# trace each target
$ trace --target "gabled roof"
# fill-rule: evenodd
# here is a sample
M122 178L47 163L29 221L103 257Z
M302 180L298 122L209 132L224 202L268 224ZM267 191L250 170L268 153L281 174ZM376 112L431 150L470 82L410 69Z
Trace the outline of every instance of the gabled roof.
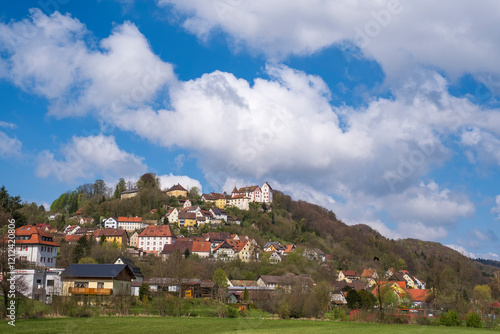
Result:
M142 222L142 217L118 217L117 221L120 222Z
M192 241L184 240L179 240L172 244L165 244L162 251L161 250L161 254L170 254L178 250L182 253L187 249L191 252L192 252L192 247L193 243Z
M167 190L167 192L179 190L177 191L186 191L187 193L187 190L179 184L172 186L171 188Z
M174 237L168 225L150 225L145 229L143 230L139 236L140 237Z
M144 276L141 272L139 267L137 267L137 266L132 259L123 256L119 256L114 262L115 263L120 259L123 263L127 265L131 268L133 272L136 277L144 277Z
M260 189L258 185L254 185L252 186L248 186L240 188L237 192L238 193L254 192L258 188Z
M202 234L203 236L204 237L210 241L223 241L231 238L231 236L229 232L207 232L209 233L204 233Z
M405 289L405 292L410 295L412 300L418 302L425 302L426 299L428 295L429 290L427 289Z
M54 242L52 235L44 231L33 225L27 225L19 227L15 230L16 244L22 244L26 245L33 244L37 244L57 247L61 247L58 243ZM28 239L24 240L20 240L19 236L23 238L28 237Z
M124 269L133 279L134 274L128 265L124 264L71 264L62 274L62 278L77 277L100 278L116 278Z
M490 308L500 308L500 302L498 301L496 301L490 305Z
M343 272L344 276L357 277L358 277L358 275L356 271L352 270L342 270L342 274Z
M282 276L268 275L262 275L259 277L264 283L269 284L277 284L282 280Z
M211 243L210 242L202 241L193 241L192 248L192 252L210 252L210 247Z
M66 235L64 239L66 242L70 243L74 242L78 242L78 241L81 237L86 236L88 240L89 239L92 237L89 235Z
M364 269L361 275L362 278L372 278L376 271L375 269Z
M295 247L296 246L292 244L288 244L284 246L286 247L285 250L282 252L287 253L288 253L292 251Z

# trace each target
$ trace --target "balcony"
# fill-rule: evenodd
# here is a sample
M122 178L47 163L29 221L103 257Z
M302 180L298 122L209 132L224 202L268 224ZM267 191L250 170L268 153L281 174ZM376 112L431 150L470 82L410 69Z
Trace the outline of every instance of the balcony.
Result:
M113 289L95 288L82 288L70 287L69 289L69 293L76 295L112 295Z

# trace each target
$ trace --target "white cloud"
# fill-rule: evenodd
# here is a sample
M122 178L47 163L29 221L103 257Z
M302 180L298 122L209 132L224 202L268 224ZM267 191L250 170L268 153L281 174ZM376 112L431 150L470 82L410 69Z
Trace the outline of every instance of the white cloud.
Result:
M1 131L0 132L0 158L5 158L16 157L21 155L22 143L21 141L14 137L10 137L5 133Z
M471 2L447 0L438 2L397 0L381 1L363 1L279 0L270 2L263 0L246 1L160 0L159 5L172 7L181 14L183 27L202 39L207 39L212 34L222 31L228 34L236 50L242 46L264 53L271 58L282 58L291 54L308 55L334 45L340 46L347 41L361 46L363 53L379 62L390 77L397 78L419 65L438 67L453 75L468 73L500 73L500 66L495 55L500 54L499 36L497 31L491 28L498 22L500 3L488 1Z
M98 47L94 46L90 35L85 26L78 20L56 12L49 17L37 9L32 9L30 19L4 24L0 23L0 48L9 56L0 60L0 77L5 77L21 88L32 91L46 97L51 103L49 110L51 114L60 117L86 114L90 111L109 112L116 106L139 106L151 101L162 87L176 80L171 66L152 53L150 45L134 24L127 22L114 28L110 36L100 41Z
M497 204L492 208L491 209L491 213L495 214L497 215L496 220L500 220L500 195L497 195L496 198L495 203Z
M167 175L161 175L157 177L161 180L160 181L162 189L167 189L177 184L181 184L185 189L189 190L194 187L196 187L201 195L203 189L201 184L198 180L190 178L189 176L179 175L174 175L171 173Z
M470 258L473 259L477 258L476 254L473 253L466 250L464 247L456 245L450 244L446 245L444 245L460 253L465 256Z
M62 182L72 182L77 179L90 179L97 175L103 178L118 177L137 179L136 176L146 172L147 168L142 161L143 159L132 154L121 150L115 142L115 138L111 136L97 135L98 136L80 137L74 136L71 142L64 145L61 149L61 154L64 159L57 159L53 153L49 151L44 151L39 154L36 172L37 176L42 177L47 177L52 176Z
M2 121L0 121L0 127L13 129L17 127L16 124L8 122Z

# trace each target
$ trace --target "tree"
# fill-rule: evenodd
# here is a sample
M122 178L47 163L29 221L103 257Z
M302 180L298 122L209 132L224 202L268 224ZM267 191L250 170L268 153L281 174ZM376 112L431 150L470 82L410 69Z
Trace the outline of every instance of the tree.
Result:
M73 250L73 261L74 263L78 263L82 258L87 257L90 253L91 248L92 244L91 243L88 239L86 235L82 235L78 240L74 249Z
M115 188L114 194L113 197L117 199L121 198L121 193L127 189L126 181L122 178L121 177Z
M140 190L148 188L156 189L159 190L160 188L160 182L158 178L154 174L150 173L145 173L147 174L142 175L138 181L137 182L137 188Z
M246 287L245 287L243 295L243 300L245 303L249 301L249 293Z
M101 196L106 195L107 189L107 187L104 181L100 179L99 179L95 181L93 185L94 192L94 196Z
M6 225L8 220L12 218L15 220L15 226L19 227L26 224L27 219L24 215L20 210L23 207L20 196L10 196L4 185L0 189L0 225Z
M360 307L362 300L360 296L356 290L352 289L350 289L347 293L346 299L348 308L352 309L356 309Z
M218 315L219 317L223 317L225 314L226 309L225 306L224 302L224 298L226 294L226 289L228 285L228 280L227 276L225 272L222 268L218 268L214 273L212 277L212 281L216 284L218 291L218 305L217 309Z

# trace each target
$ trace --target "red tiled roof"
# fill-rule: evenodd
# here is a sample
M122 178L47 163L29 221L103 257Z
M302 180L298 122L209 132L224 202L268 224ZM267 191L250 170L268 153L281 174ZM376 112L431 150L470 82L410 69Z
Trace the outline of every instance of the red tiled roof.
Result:
M405 289L405 292L410 295L412 300L415 301L419 302L423 302L426 300L429 290L427 289Z
M174 236L171 231L168 225L150 225L145 229L143 230L139 236L140 237L172 237Z
M29 239L25 240L16 240L16 244L36 244L47 245L51 246L60 247L60 245L53 241L52 235L44 231L33 225L26 225L16 229L15 232L16 237L24 236L29 236ZM50 238L51 241L43 240L43 238Z
M84 235L67 235L64 239L65 241L69 243L72 242L76 242ZM86 235L87 239L90 239L91 236L90 235Z
M245 198L245 194L239 194L232 196L231 200L232 199L236 199Z
M286 247L285 250L282 252L287 253L288 253L292 251L294 246L293 244L288 244L284 246Z
M211 243L210 242L202 241L193 241L192 248L192 252L210 252L210 247Z
M361 275L362 278L372 278L375 272L375 269L364 269Z
M358 276L357 272L353 270L342 270L342 272L344 275L345 276L351 276L355 277Z
M120 222L142 222L142 217L118 217L117 221Z
M495 301L494 303L490 305L490 308L500 308L500 303L499 301Z
M236 253L241 251L247 243L249 241L245 240L241 240L227 239L226 241L229 245L234 251Z

